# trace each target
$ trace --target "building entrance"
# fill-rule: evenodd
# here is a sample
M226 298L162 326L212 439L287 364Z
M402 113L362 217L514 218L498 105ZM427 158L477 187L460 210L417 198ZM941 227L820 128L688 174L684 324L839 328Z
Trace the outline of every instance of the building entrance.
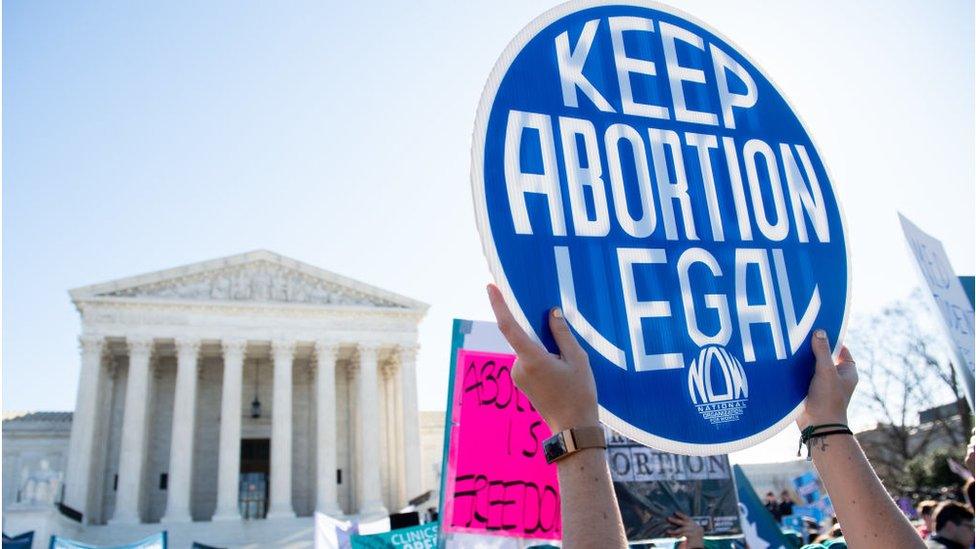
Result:
M244 519L260 519L265 517L268 498L268 482L270 470L270 439L241 439L239 505L241 514Z

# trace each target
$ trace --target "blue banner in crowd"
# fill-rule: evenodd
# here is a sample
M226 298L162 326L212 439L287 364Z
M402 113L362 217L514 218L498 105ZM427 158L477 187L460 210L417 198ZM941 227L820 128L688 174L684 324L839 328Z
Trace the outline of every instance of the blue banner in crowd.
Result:
M803 500L805 504L809 505L816 504L821 498L819 479L815 472L809 471L801 475L794 478L793 483L798 494Z
M823 509L818 505L794 505L793 510L793 515L809 518L819 523L825 518Z
M31 549L33 542L34 531L30 531L13 537L3 534L2 539L2 549Z
M417 526L399 529L372 535L355 535L351 537L351 545L353 549L419 549L436 548L437 542L438 521Z
M832 343L839 341L846 316L849 288L848 253L844 225L829 175L810 135L783 95L745 53L703 23L664 5L632 6L593 1L562 4L534 20L506 48L488 80L477 115L472 156L472 181L476 215L489 267L519 323L556 353L547 325L547 311L559 305L587 352L596 379L602 420L613 429L645 445L672 452L709 456L741 449L773 435L792 420L806 394L814 363L809 337L814 327L825 328Z
M734 464L733 469L738 496L743 530L748 547L764 549L789 549L795 546L783 534L779 526L772 515L763 505L748 479L743 472L740 466Z
M167 533L164 531L134 543L114 546L99 546L87 544L53 535L50 540L49 549L167 549Z

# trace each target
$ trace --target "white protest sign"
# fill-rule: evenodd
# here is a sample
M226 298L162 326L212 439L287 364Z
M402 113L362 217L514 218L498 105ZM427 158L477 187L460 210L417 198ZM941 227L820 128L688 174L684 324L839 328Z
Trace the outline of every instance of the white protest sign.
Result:
M939 314L943 328L954 357L954 365L965 389L965 395L972 410L974 405L974 353L974 310L966 295L958 278L954 272L941 242L922 231L900 213L899 216L905 237L926 290Z

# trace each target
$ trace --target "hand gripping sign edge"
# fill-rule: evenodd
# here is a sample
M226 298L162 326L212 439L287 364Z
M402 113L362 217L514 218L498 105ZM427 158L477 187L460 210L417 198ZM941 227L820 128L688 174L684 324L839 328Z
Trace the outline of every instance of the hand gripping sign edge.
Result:
M557 6L537 17L521 30L507 46L496 62L487 81L478 107L472 141L471 181L476 222L482 239L483 250L493 277L521 327L538 343L542 341L523 311L505 274L491 230L485 189L484 164L489 119L500 86L516 58L530 41L555 21L584 9L615 6L652 9L683 19L709 32L722 41L748 62L778 95L789 109L815 150L820 150L800 116L783 93L754 60L731 40L696 18L678 9L654 2L587 0L575 0ZM761 431L739 439L712 443L698 443L676 440L651 433L633 425L609 411L600 401L600 420L618 432L642 443L665 451L695 455L707 455L737 451L751 446L771 437L796 419L805 403L805 396L789 413ZM850 242L848 238L846 219L837 188L826 164L819 159L827 180L825 185L833 195L845 251L846 289L839 328L833 340L833 357L837 357L846 330L851 296Z

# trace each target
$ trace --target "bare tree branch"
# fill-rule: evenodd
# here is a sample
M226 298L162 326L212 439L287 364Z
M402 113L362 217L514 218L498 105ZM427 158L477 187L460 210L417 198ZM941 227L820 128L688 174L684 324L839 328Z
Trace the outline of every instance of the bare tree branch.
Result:
M919 425L919 412L960 399L960 389L951 364L947 358L941 336L933 332L933 319L923 303L921 294L917 290L910 299L893 303L875 315L854 320L848 337L862 373L860 385L856 397L857 408L877 419L876 436L868 437L865 450L887 484L902 489L912 489L905 463L915 457L929 452L940 446L959 445L969 438L971 420L967 409L961 409L962 418L938 417L926 425Z

